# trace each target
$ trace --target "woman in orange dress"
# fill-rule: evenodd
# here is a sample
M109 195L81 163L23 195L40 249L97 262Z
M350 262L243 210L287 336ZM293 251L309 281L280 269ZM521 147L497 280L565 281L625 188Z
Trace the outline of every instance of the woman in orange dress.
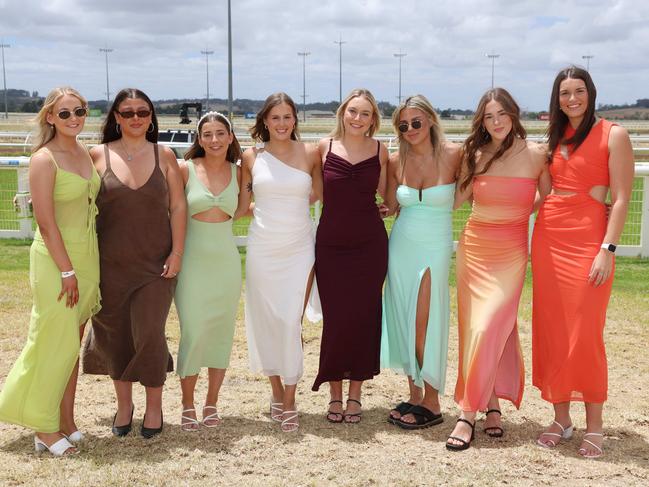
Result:
M449 450L466 450L473 439L477 411L487 410L484 431L489 437L501 437L504 432L501 424L499 398L508 399L518 408L522 399L524 380L524 369L517 329L517 313L528 261L528 224L538 186L541 193L549 191L549 178L542 178L546 164L546 152L543 146L525 141L526 133L519 120L519 107L508 92L500 87L486 92L480 100L472 125L472 130L464 145L464 154L455 202L456 208L469 198L473 199L472 213L460 238L456 256L459 342L459 364L455 398L461 410L461 415L446 444Z
M578 453L587 458L594 458L602 455L602 409L607 397L607 366L603 335L607 307L611 291L615 249L623 229L631 193L634 170L633 152L629 137L625 129L595 116L596 89L588 72L573 66L561 71L555 79L550 102L549 149L551 156L552 193L544 200L535 226L532 249L533 290L533 384L540 389L542 397L554 405L554 421L538 438L539 445L550 448L571 437L573 429L570 413L570 403L577 400L585 403L587 428ZM609 214L604 203L609 188L611 192L611 208Z

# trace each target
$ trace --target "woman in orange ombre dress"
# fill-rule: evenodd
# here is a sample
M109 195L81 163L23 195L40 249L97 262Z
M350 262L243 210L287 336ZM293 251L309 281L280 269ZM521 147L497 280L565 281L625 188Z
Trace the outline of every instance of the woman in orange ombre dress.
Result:
M539 436L538 443L545 447L554 447L563 439L571 438L573 428L570 413L570 401L585 402L587 428L579 452L583 457L594 458L602 455L602 409L607 397L607 366L603 335L607 307L611 291L615 249L624 226L634 173L633 152L627 132L622 128L595 116L596 89L587 71L576 67L570 67L561 71L555 79L550 103L549 148L551 155L552 193L544 201L535 226L532 249L533 287L533 384L541 390L542 397L554 405L554 422ZM611 207L609 217L604 203L609 187L611 192Z
M464 155L455 204L456 208L469 198L473 198L472 212L460 239L456 255L459 340L459 364L455 398L461 410L461 415L446 444L448 450L466 450L473 438L477 410L488 410L483 431L491 437L502 437L503 431L500 420L499 398L508 399L518 408L522 398L524 383L524 369L517 329L517 312L528 260L528 224L538 185L546 164L545 147L525 141L526 133L519 120L520 108L505 89L496 88L486 92L480 100L472 125L472 131L464 145ZM545 191L549 190L549 181L545 179Z

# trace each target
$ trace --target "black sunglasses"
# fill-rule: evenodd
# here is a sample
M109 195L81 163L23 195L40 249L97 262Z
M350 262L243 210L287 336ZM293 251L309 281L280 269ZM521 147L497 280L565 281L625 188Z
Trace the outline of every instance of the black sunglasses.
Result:
M117 113L122 117L128 119L132 118L137 115L138 118L145 118L151 115L152 112L150 110L142 109L141 110L133 111L127 111L121 112L116 110Z
M400 122L398 126L398 130L402 133L406 133L409 129L411 127L416 130L421 128L422 126L422 121L420 120L413 120L410 124L407 122Z
M87 109L83 107L78 107L80 108L77 108L72 111L66 109L59 111L57 115L60 119L65 120L69 118L74 114L76 117L81 118L86 116L87 114Z

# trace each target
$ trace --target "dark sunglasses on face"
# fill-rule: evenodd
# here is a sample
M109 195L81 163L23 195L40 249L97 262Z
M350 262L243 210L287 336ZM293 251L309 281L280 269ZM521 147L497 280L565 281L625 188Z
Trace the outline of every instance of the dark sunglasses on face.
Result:
M410 123L404 121L399 123L398 128L401 133L406 133L410 128L411 127L416 130L421 128L422 126L422 121L420 120L414 120L409 124Z
M134 117L135 115L139 118L145 118L151 115L152 112L150 110L142 109L141 110L133 111L123 111L125 112L116 111L120 116L126 119L129 119Z
M74 114L76 117L81 118L86 116L87 114L87 109L83 107L78 107L80 108L77 108L72 111L66 109L59 111L57 115L60 119L65 120L69 118Z

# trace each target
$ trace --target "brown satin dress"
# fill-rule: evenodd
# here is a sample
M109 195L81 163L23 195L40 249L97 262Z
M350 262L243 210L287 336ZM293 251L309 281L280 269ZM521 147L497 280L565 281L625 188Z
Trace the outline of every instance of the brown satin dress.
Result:
M158 146L154 145L155 165L152 173L146 183L134 190L123 184L111 169L108 146L104 145L106 169L103 175L97 202L99 213L97 224L100 258L102 309L92 320L92 327L84 347L83 360L83 373L108 375L114 380L138 382L147 387L159 387L164 384L167 372L173 371L173 361L168 349L165 334L165 326L177 279L161 278L165 261L171 251L172 239L169 215L169 200L167 183L159 164Z

